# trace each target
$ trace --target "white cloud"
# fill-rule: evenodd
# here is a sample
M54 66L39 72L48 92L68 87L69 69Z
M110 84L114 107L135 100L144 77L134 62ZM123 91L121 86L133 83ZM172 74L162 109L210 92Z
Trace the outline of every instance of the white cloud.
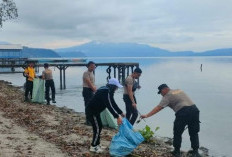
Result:
M56 48L62 46L83 43L90 40L113 42L134 42L143 43L171 50L195 50L199 51L209 49L225 47L232 47L231 43L232 39L232 20L231 22L232 11L230 6L232 6L232 1L228 0L219 1L217 0L178 0L174 1L166 0L145 0L147 1L136 0L84 0L15 0L19 11L19 19L15 21L5 22L0 32L0 40L12 42L34 47L39 47Z

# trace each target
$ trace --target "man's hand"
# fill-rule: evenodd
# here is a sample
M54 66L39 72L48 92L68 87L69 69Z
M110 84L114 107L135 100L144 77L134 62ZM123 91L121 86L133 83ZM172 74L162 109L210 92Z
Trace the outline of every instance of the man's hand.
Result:
M96 86L93 87L93 92L96 92L97 90Z
M119 116L117 119L117 124L120 125L122 124L122 118Z
M132 103L132 105L136 110L137 108L137 104L136 103Z
M139 116L143 119L143 118L147 118L149 116L145 115L144 115Z

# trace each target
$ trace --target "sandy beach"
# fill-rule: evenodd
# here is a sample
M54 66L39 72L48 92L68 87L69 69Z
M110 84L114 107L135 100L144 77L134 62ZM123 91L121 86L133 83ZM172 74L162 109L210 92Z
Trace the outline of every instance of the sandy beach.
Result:
M27 156L56 157L71 156L75 157L84 156L88 157L91 156L110 156L108 147L103 154L95 154L89 152L89 148L92 137L92 131L91 126L85 126L84 113L79 113L65 107L60 108L53 105L47 105L32 103L23 103L23 92L20 88L12 86L10 82L0 81L0 156L3 157ZM150 143L143 143L133 151L133 153L129 156L136 156L171 157L172 155L168 152L172 150L170 139L166 138L160 139L155 138L154 142ZM103 128L101 141L102 145L109 147L111 139L117 132L117 130L107 128ZM187 153L183 152L183 156L188 156ZM205 151L205 157L207 152Z

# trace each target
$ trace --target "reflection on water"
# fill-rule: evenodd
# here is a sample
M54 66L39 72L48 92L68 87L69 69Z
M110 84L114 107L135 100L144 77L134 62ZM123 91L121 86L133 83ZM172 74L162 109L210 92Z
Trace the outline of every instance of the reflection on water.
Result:
M139 62L143 72L140 80L141 90L136 91L136 95L138 103L138 108L141 113L147 113L158 104L161 99L161 95L157 95L157 87L163 83L167 83L171 88L176 89L178 88L183 90L188 94L198 107L200 110L201 127L200 136L200 142L202 146L209 148L211 153L215 156L230 156L230 149L232 142L231 130L232 128L231 98L232 78L232 57L181 57L177 58L111 58L96 58L88 59L97 62ZM74 68L68 68L66 72L66 90L60 90L57 88L57 106L66 106L80 112L84 112L84 105L82 95L82 74L86 69L83 67L76 67ZM156 115L146 120L146 124L143 120L139 124L135 124L136 129L143 127L147 124L153 128L153 129L159 125L160 129L155 135L172 137L172 131L174 118L174 113L171 109L167 108ZM0 79L2 79L10 81L17 85L21 86L25 80L21 74L0 74ZM106 84L106 79L107 75L105 71L105 67L97 67L96 72L96 83L98 87ZM120 107L125 111L125 107L122 98L123 90L119 89L115 94L115 98ZM190 149L190 143L188 133L186 130L183 135L183 144L182 148L186 150ZM59 70L55 68L54 75L56 86L59 87ZM202 73L200 68L202 63ZM40 68L40 73L43 71Z

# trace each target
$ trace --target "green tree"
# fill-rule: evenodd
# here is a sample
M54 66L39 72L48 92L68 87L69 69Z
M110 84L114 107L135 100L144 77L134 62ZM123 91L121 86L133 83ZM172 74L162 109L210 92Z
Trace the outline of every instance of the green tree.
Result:
M18 12L15 2L12 0L0 0L1 1L3 1L0 4L0 27L4 26L3 25L3 21L4 22L11 19L16 19L18 16Z

